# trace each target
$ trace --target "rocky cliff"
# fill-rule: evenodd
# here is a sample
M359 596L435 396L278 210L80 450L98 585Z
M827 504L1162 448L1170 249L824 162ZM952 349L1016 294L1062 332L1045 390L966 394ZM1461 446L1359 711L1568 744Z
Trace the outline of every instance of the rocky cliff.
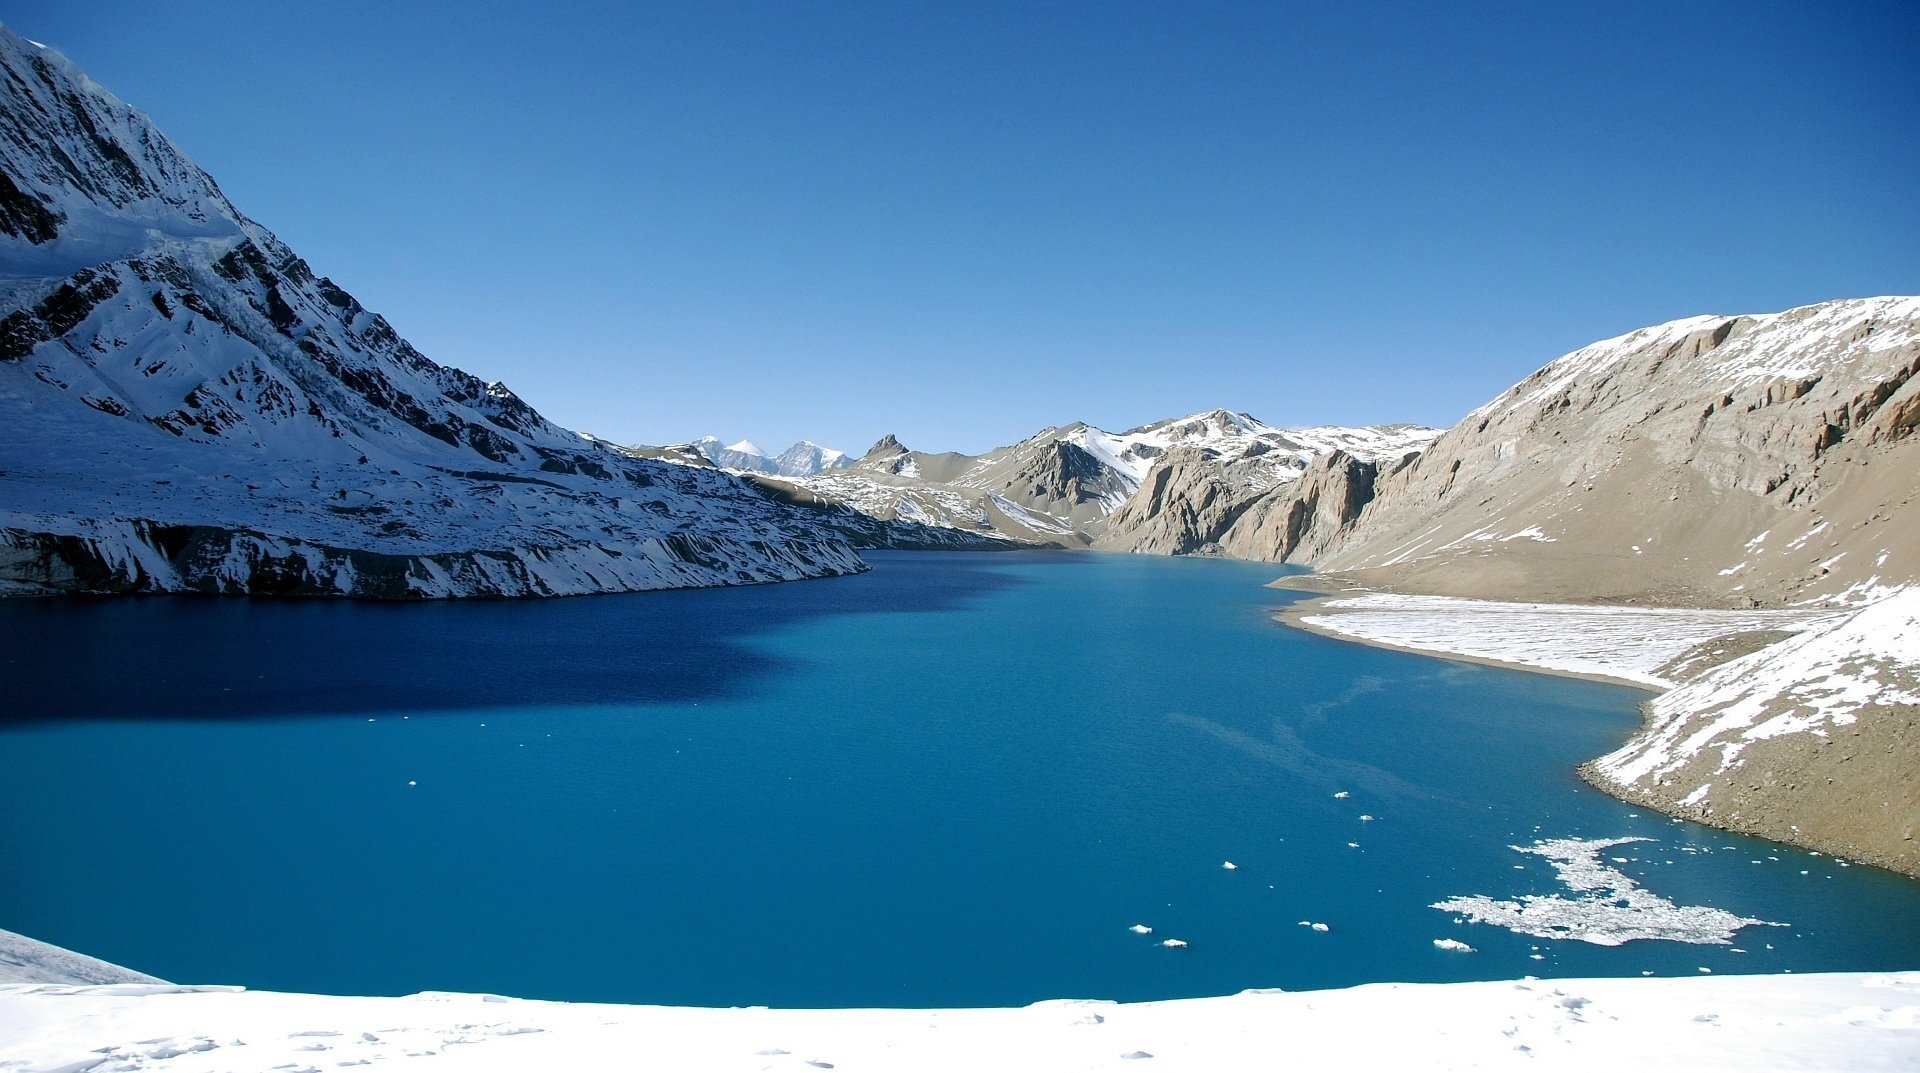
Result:
M406 597L543 595L782 580L864 569L843 535L719 472L637 458L552 424L506 388L434 362L228 202L215 183L145 119L55 53L0 28L0 422L0 592L192 591Z
M1343 539L1372 497L1380 472L1396 473L1418 455L1418 447L1409 443L1364 459L1339 448L1313 458L1298 475L1275 483L1263 455L1227 457L1206 449L1182 448L1165 454L1133 496L1109 517L1107 529L1096 547L1154 554L1209 554L1264 561L1307 560Z

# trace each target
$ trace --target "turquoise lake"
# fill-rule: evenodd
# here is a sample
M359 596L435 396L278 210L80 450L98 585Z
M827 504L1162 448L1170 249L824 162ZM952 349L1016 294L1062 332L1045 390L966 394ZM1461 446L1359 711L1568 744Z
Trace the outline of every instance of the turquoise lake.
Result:
M1282 568L1236 562L1068 553L884 554L862 576L773 586L537 601L408 605L189 598L0 602L1 926L177 981L340 993L482 991L546 998L713 1005L1008 1005L1055 997L1144 999L1399 981L1913 968L1920 945L1920 882L1647 813L1586 788L1572 770L1630 734L1644 693L1622 687L1453 663L1329 640L1272 623L1291 595L1264 587ZM1652 838L1613 850L1620 869L1663 898L1761 919L1724 946L1641 940L1614 947L1528 937L1429 908L1450 896L1565 893L1546 861L1510 849L1543 838ZM1443 937L1472 944L1475 954L1436 949Z

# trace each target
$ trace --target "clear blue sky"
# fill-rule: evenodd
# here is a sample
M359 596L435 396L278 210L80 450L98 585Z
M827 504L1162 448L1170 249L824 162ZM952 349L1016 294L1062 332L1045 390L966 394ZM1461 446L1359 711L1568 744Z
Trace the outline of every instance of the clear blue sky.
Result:
M1115 429L1213 406L1243 409L1278 425L1414 420L1445 426L1559 353L1644 324L1697 313L1767 311L1836 297L1920 292L1920 4L1892 3L1427 4L1380 11L1362 4L645 4L610 13L602 5L72 2L0 4L15 30L60 49L159 124L250 213L439 361L505 381L557 422L627 443L746 436L775 451L799 436L857 452L888 431L917 448L977 451L1076 418Z

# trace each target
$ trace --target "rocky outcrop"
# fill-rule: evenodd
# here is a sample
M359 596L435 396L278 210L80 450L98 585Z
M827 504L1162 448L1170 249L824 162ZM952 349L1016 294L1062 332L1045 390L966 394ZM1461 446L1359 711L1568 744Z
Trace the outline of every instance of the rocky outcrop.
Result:
M1150 554L1179 555L1218 552L1220 540L1248 507L1262 498L1266 491L1232 478L1229 465L1214 451L1199 447L1181 447L1162 455L1133 495L1107 517L1107 531L1095 545L1100 548Z
M1297 478L1268 487L1234 472L1234 462L1203 451L1170 452L1150 474L1137 494L1113 514L1098 547L1154 554L1211 554L1258 561L1306 560L1339 543L1373 497L1375 483L1384 466L1390 474L1410 463L1417 451L1385 459L1362 459L1338 449L1315 459Z
M554 425L505 387L435 363L228 201L215 184L147 121L57 55L0 28L0 172L7 176L0 254L9 271L0 288L0 589L10 593L176 591L383 597L556 595L825 576L865 569L841 532L722 473L638 457Z

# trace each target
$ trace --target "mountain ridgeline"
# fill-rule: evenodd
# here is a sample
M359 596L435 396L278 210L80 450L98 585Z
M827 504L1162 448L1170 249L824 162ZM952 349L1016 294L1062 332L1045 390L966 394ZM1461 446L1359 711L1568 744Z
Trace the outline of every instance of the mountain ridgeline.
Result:
M862 571L854 545L963 545L974 538L787 504L728 474L637 457L553 424L505 387L428 360L376 315L230 204L215 183L146 120L54 52L0 29L0 590L8 593L167 591L380 597L531 596L773 581Z
M1020 442L979 455L911 450L890 434L848 465L787 478L758 470L760 483L823 501L842 504L873 517L999 537L1024 544L1183 553L1222 550L1205 537L1159 540L1159 534L1176 524L1159 507L1165 490L1160 481L1170 465L1187 459L1217 469L1221 486L1238 503L1289 485L1331 456L1395 467L1439 433L1414 425L1284 430L1267 425L1243 413L1215 410L1113 433L1080 422L1046 429Z

